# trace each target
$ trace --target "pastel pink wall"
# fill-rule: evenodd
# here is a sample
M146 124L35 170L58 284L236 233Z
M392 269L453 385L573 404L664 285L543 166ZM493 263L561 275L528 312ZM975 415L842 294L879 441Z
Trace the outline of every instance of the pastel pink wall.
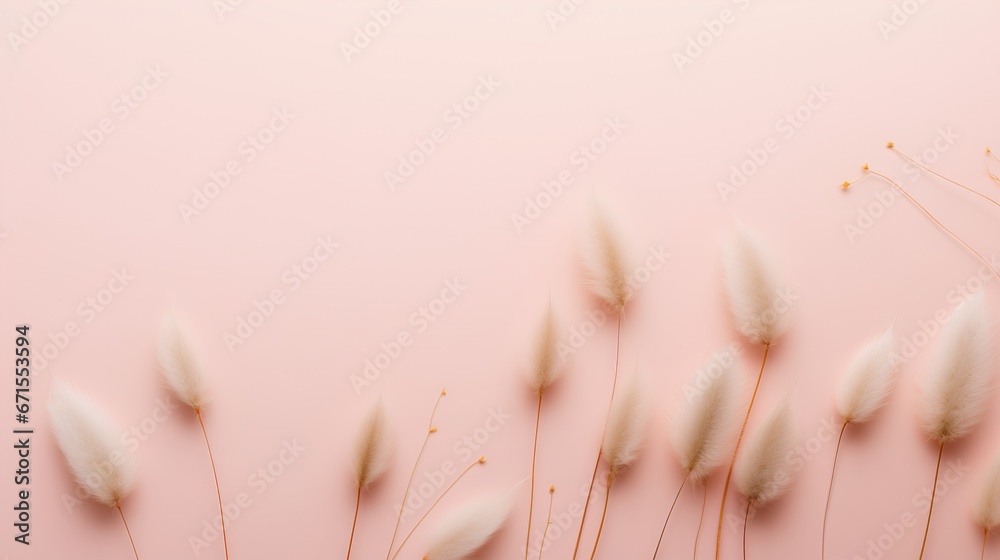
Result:
M397 456L392 471L364 497L354 557L383 557L399 500L436 393L447 387L421 474L487 456L428 520L427 529L453 506L484 491L508 492L527 477L534 403L521 378L533 332L549 293L569 328L582 328L595 305L582 284L576 249L593 192L618 210L640 255L660 248L670 254L629 307L622 351L623 369L638 363L651 376L658 406L646 453L615 489L602 548L604 558L649 558L680 472L666 443L667 419L683 403L682 389L715 349L740 341L748 377L761 357L733 329L720 288L720 244L737 220L758 232L778 257L795 292L794 327L773 352L758 405L760 414L791 393L804 458L791 492L751 523L750 557L790 559L817 556L822 505L834 449L827 435L835 379L859 345L894 321L901 338L928 342L901 370L901 382L881 418L847 437L830 527L831 558L869 558L870 541L891 545L884 558L915 558L922 528L889 531L906 514L924 518L913 498L930 486L935 451L915 421L915 386L934 344L923 325L954 308L956 286L978 283L980 264L903 200L872 179L845 193L837 185L858 176L863 162L895 177L986 255L996 252L996 208L904 166L883 144L933 156L935 168L997 194L983 171L983 150L998 137L996 2L585 2L553 27L545 12L570 11L571 1L407 2L360 52L345 57L344 48L387 2L230 2L171 2L72 2L43 17L48 0L3 2L2 188L0 274L4 356L12 360L13 325L28 322L36 352L53 343L33 378L32 546L13 545L11 476L3 476L3 554L14 560L130 557L114 513L89 502L66 506L75 488L48 431L45 403L53 375L83 388L140 434L141 483L125 505L143 559L223 558L220 540L196 555L189 542L216 513L213 484L195 419L181 407L157 423L157 402L168 397L154 369L155 334L162 314L172 306L190 324L213 381L214 399L206 411L226 500L250 499L230 524L232 558L319 558L343 556L354 508L348 461L357 420L380 392L393 409ZM559 518L582 500L607 405L615 329L609 321L574 352L571 369L546 401L540 441L536 526L540 528L551 483ZM928 558L974 558L981 542L970 518L970 501L1000 433L993 411L979 431L946 453L960 474L936 507ZM701 495L684 492L661 557L689 557ZM512 491L518 508L484 558L520 558L526 519L527 483ZM412 340L376 381L357 392L351 381L401 332ZM273 313L231 352L225 339L275 289L282 293ZM772 152L734 192L721 196L718 184L768 146ZM429 142L435 151L392 189L384 174ZM714 480L699 553L710 557L720 488ZM465 288L426 325L418 316L455 279ZM132 279L99 312L87 307L123 268ZM298 284L288 274L312 254L327 256L318 239L339 246ZM548 205L520 232L511 214L526 214L526 197ZM679 68L675 58L704 30L702 52ZM563 533L544 557L569 558L574 536ZM399 557L420 558L429 531L420 530ZM67 149L102 137L75 168ZM229 184L220 193L204 187L229 166ZM726 532L725 557L738 555L739 531ZM546 200L543 182L564 182L560 195ZM603 134L594 159L577 152ZM994 310L1000 298L993 278L985 287ZM31 17L46 23L34 34L23 29ZM15 458L7 446L0 462L7 473Z

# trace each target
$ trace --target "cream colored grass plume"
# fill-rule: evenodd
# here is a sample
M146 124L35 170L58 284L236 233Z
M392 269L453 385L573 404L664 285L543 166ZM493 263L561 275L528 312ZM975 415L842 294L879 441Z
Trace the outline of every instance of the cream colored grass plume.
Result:
M841 446L848 425L854 423L863 423L871 419L887 400L893 384L895 368L893 356L894 346L894 336L891 328L864 345L855 357L840 380L836 395L836 408L843 420L836 447L825 506L821 534L821 558L825 558L827 523Z
M384 404L380 397L371 407L359 426L359 431L355 443L352 460L352 467L357 495L356 506L346 558L350 558L360 507L362 492L366 489L388 470L392 453L391 437Z
M187 338L173 314L167 314L162 321L159 335L158 356L160 370L168 385L178 399L192 408L198 420L209 457L217 492L217 499L221 524L225 557L229 560L228 535L226 525L225 513L217 469L212 448L203 417L202 410L208 399L208 385L205 372Z
M723 487L719 516L716 544L716 560L720 560L721 548L726 502L733 472L745 430L752 413L771 347L790 325L790 303L782 298L785 287L780 281L780 276L769 254L753 234L742 226L737 226L724 252L723 263L726 290L732 314L740 332L752 342L763 346L763 355L756 381L735 445Z
M590 560L595 558L607 516L608 508L612 486L625 469L637 459L646 434L650 408L650 402L647 385L644 375L636 368L623 390L614 400L603 443L603 454L608 464L607 485L602 515Z
M625 307L634 294L629 278L629 269L632 259L618 222L595 200L592 217L581 250L590 289L617 317L617 327L614 371L609 409L609 413L616 394L620 359L623 321ZM579 552L592 494L601 462L604 444L603 440L598 450L592 473L592 477L582 513L572 559L576 560ZM605 435L608 426L606 422Z
M787 399L774 410L761 427L749 440L745 453L741 455L736 465L735 478L737 487L747 502L744 520L743 543L743 555L746 559L746 535L748 522L751 512L766 505L784 493L791 481L787 458L794 448L794 431L792 414Z
M489 542L505 523L510 509L508 498L504 496L490 496L480 498L456 509L447 516L436 529L427 552L423 557L424 560L459 560L469 558Z
M708 377L707 385L695 395L692 403L686 408L673 428L672 444L685 475L672 502L665 518L653 557L655 560L661 545L666 528L681 492L689 481L704 483L711 472L721 465L731 451L740 414L740 391L742 383L738 375L736 359L724 350L715 353L711 361L699 371L693 386L698 387L701 383L700 376Z
M1000 524L1000 456L997 456L991 464L984 479L981 483L974 505L974 519L976 523L983 531L983 539L981 559L985 559L986 546L989 533Z
M76 390L56 380L52 388L49 401L49 412L56 441L77 483L98 502L117 510L125 528L135 557L139 557L121 505L122 500L131 492L136 483L136 461L134 455L121 441L122 430L116 427L108 415L91 400Z
M560 375L563 369L563 361L560 356L558 348L559 326L553 310L550 298L543 320L539 329L528 377L529 384L537 398L537 406L534 431L531 466L531 478L529 492L529 511L525 543L525 560L527 560L530 546L530 537L532 525L535 488L535 477L539 428L544 394Z
M979 293L966 300L956 308L938 336L937 347L922 387L921 417L926 434L939 445L938 458L932 487L936 487L945 445L965 436L983 419L992 382L992 344L993 330L983 295ZM922 559L925 550L934 506L934 497L932 495L920 555Z

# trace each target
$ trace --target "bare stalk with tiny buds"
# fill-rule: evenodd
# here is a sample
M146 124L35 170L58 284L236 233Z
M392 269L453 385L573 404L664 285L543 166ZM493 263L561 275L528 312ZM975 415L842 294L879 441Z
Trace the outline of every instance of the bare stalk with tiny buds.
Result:
M419 464L429 441L431 434L436 433L437 429L434 425L434 418L442 397L447 395L445 389L442 389L438 396L432 409L426 434L405 487L400 509L392 536L389 549L385 560L389 560L401 522L404 506L406 501Z
M914 158L905 154L895 147L894 142L888 142L886 147L894 152L904 159L917 166L925 171L954 185L991 203L996 206L1000 207L1000 203L992 198L974 189L941 174L931 169Z

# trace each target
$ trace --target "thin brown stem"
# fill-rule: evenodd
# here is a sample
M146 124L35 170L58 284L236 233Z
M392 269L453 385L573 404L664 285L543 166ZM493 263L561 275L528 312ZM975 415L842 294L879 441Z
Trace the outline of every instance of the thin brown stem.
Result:
M821 560L825 560L825 555L826 549L825 544L827 528L827 522L829 513L832 494L841 446L845 432L849 423L845 418L838 439L832 469L826 502L822 526L821 549Z
M610 418L610 412L613 405L616 389L619 369L622 325L622 314L619 312L617 330L617 337L615 359L615 366L611 396L604 432L602 437L594 467L592 477L584 506L577 538L574 548L572 559L576 560L581 542L583 532L591 498L603 452L603 444L607 429L607 423Z
M918 558L922 560L925 551L931 520L939 475L944 448L944 442L940 442L939 451L933 484L932 486L929 509L920 554Z
M770 343L764 345L764 353L754 389L752 395L733 453L724 484L720 509L717 536L715 560L719 560L721 556L721 547L726 500L733 473L737 455L756 399L769 353Z
M986 200L999 207L1000 207L1000 203L992 198L969 187L947 177L933 170L895 148L894 144L890 142L887 147L908 161L928 172L950 183Z
M698 540L699 542L700 535L704 520L704 515L706 511L708 488L706 483L703 490L703 503L699 520L699 523L696 532L693 549L693 560L697 560Z
M436 400L431 413L426 434L405 488L402 501L400 505L400 509L392 536L389 549L385 560L389 560L401 522L403 512L407 498L419 464L427 446L431 434L436 433L437 429L434 425L434 418L438 407L443 396L446 396L446 392L443 388Z
M655 560L661 545L664 534L668 523L679 497L690 477L690 472L688 472L681 483L669 509L665 520L663 524L657 545L654 551L653 560Z
M362 490L361 486L359 486L357 492L356 508L355 510L349 542L349 546L347 552L347 560L350 560L351 555L357 522L359 513Z
M528 524L525 548L525 560L527 560L530 546L530 534L532 522L533 510L533 502L535 487L535 474L537 451L540 418L544 391L539 391L537 402L536 420L534 430L534 439L531 466L531 479L530 484Z
M119 513L122 521L127 533L133 552L135 556L136 560L140 559L139 558L136 547L122 508L119 503L115 503L115 507Z
M747 531L749 519L750 511L752 503L748 500L747 505L745 512L743 531L743 560L747 560Z
M985 560L986 549L988 534L988 529L984 527L983 532L983 540L981 556L981 560Z
M994 152L988 148L987 147L986 152L987 156L989 156L997 160L998 161L1000 161L1000 157L997 156L995 152Z
M606 519L611 491L615 478L614 474L609 472L607 479L607 486L601 520L599 526L590 560L594 560L602 534Z
M200 407L195 410L204 438L210 459L212 470L217 492L217 498L219 506L222 533L226 560L228 560L229 556L227 534L225 523L225 513L221 495L221 490L213 453L205 425L202 416Z
M992 263L959 236L947 227L941 222L928 210L913 197L898 183L889 177L883 174L869 169L867 165L863 168L868 172L865 176L853 182L844 183L844 189L872 175L876 176L892 185L912 203L916 206L933 222L972 253L1000 279L1000 273L993 267Z
M538 560L541 560L544 549L548 530L552 523L551 519L552 515L555 487L554 485L550 487L549 494L549 502L547 519L543 534L539 548Z
M464 469L435 500L418 520L403 540L392 556L392 560L396 558L406 543L420 525L431 512L434 508L463 477L476 465L485 463L485 457L481 457Z

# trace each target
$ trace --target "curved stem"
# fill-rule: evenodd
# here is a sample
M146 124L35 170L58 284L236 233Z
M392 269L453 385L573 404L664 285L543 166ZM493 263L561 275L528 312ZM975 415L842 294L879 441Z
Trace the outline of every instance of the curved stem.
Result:
M140 559L139 558L135 544L127 522L122 509L120 503L116 503L115 507L119 513L122 521L127 533L133 552L135 556L136 560Z
M655 560L661 545L666 528L675 506L682 491L690 477L690 472L687 473L678 489L678 490L669 509L665 520L663 524L657 545L654 551L653 560Z
M894 186L901 193L912 203L916 206L934 223L976 256L983 263L1000 279L1000 273L994 267L990 261L963 239L947 227L941 222L925 207L921 204L904 189L897 182L885 175L869 169L866 169L869 174L854 182L856 183L871 175L878 177Z
M985 560L986 546L987 545L988 529L984 527L983 532L983 542L981 556L981 560Z
M418 466L426 448L431 434L438 430L434 427L434 419L437 409L442 397L446 395L446 391L443 388L441 392L438 396L431 413L427 431L422 445L415 461L406 486L395 526L386 559L389 560L401 522L403 511L407 497L416 473Z
M485 463L485 458L482 457L477 460L465 468L449 485L435 500L418 520L403 540L392 556L392 560L396 558L403 547L415 531L426 518L434 508L448 493L475 465Z
M699 541L701 529L702 529L704 518L704 514L706 509L707 503L707 498L708 488L705 484L703 492L703 504L700 515L699 522L696 532L693 550L693 560L697 560L698 541Z
M549 503L547 519L541 542L539 549L538 560L541 560L545 545L548 530L552 523L551 521L555 487L551 486L549 494Z
M934 175L950 183L984 199L999 207L1000 207L1000 203L986 195L975 190L947 177L933 170L917 161L913 158L903 153L890 144L890 149L908 161L916 165L925 171Z
M350 560L353 544L360 506L361 496L362 490L359 485L357 493L356 507L354 515L347 553L347 560Z
M607 430L607 424L610 418L610 412L613 405L616 389L619 369L622 325L622 316L619 312L618 320L615 364L615 368L610 402L605 427L594 468L581 519L580 526L574 548L572 559L576 560L581 542L582 535L589 506L599 467L603 452L604 435Z
M748 500L747 505L745 512L743 532L743 559L746 560L747 556L746 550L747 548L746 544L747 542L747 530L751 506L751 502Z
M537 451L539 427L543 396L544 392L539 391L538 396L535 427L534 428L534 439L531 466L531 482L530 487L528 524L525 547L525 560L527 560L530 546L530 535L533 512L533 502L535 487L535 471ZM548 527L546 525L546 532Z
M822 527L821 550L821 560L825 560L825 555L826 549L825 545L827 524L833 488L842 441L849 422L848 420L844 420L838 439L833 464L824 513Z
M919 558L922 559L925 551L933 509L942 458L944 447L944 442L942 442L939 447L939 451L933 484L931 492L930 504L921 548Z
M607 513L611 490L614 480L614 475L609 472L607 479L607 489L605 494L605 498L602 515L590 560L594 560L600 541L606 519Z
M211 446L205 425L202 416L200 408L196 408L195 410L204 438L209 455L217 492L217 498L219 506L221 525L221 530L224 542L225 558L228 560L229 556L227 534L225 523L225 513L221 495L221 491L217 471Z
M770 342L764 345L764 353L754 389L737 441L726 477L723 489L722 500L720 508L716 547L716 560L720 560L722 535L723 529L726 500L733 473L737 455L745 432L762 379L762 375L767 361L770 346Z

